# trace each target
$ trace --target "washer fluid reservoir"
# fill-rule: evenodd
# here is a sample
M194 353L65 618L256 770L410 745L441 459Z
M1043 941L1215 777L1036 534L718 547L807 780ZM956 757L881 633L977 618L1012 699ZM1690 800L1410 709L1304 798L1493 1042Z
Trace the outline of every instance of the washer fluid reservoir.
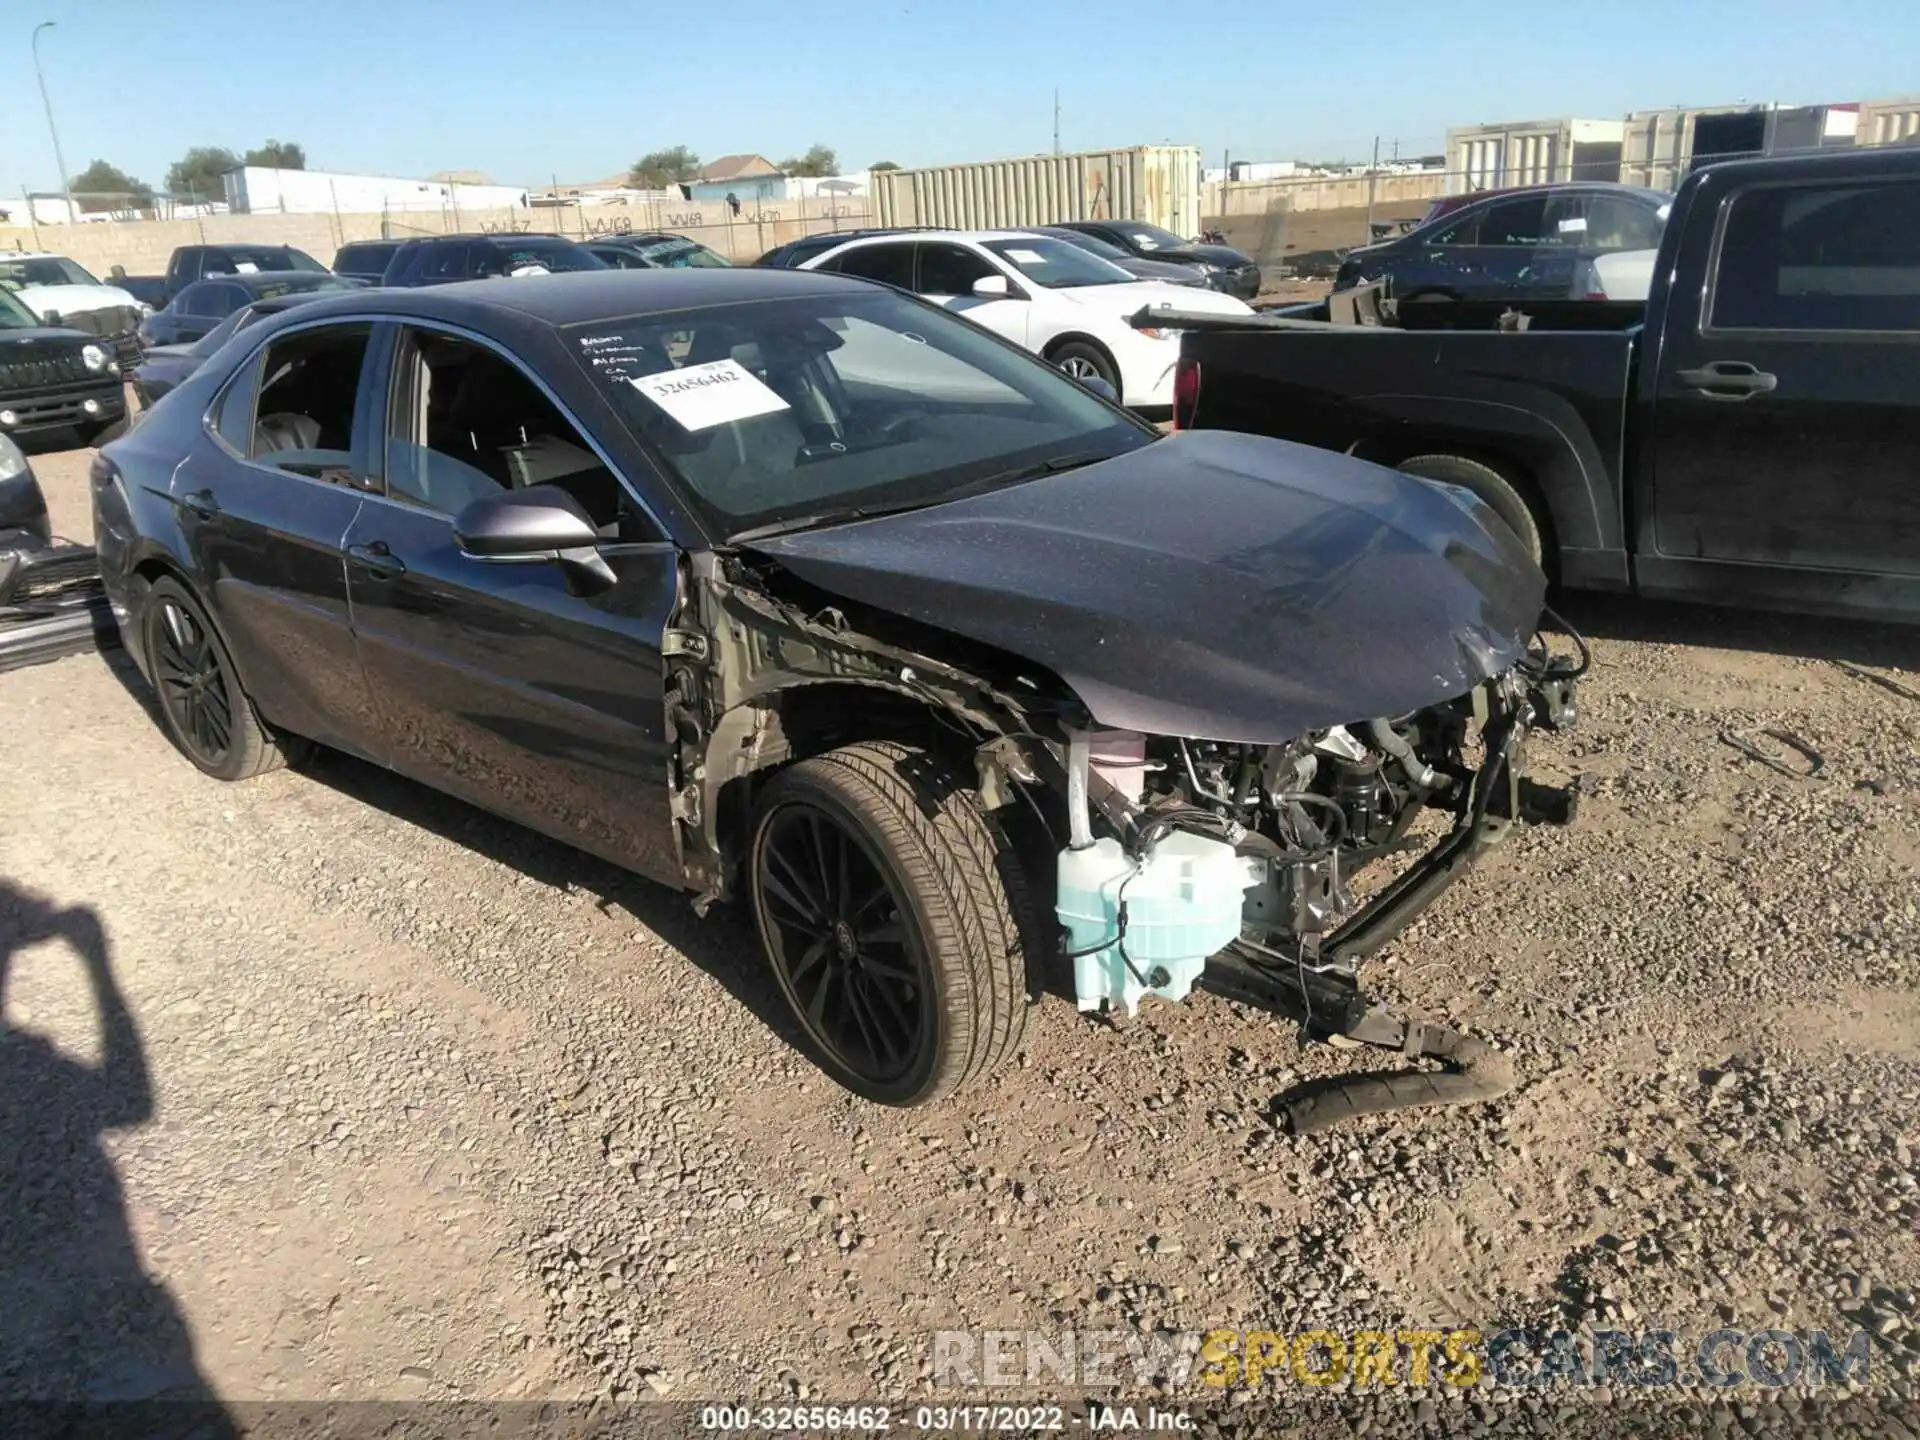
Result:
M1208 959L1240 935L1245 890L1257 880L1249 863L1223 841L1177 830L1161 839L1137 865L1114 838L1102 838L1086 848L1062 850L1057 861L1057 917L1067 933L1067 949L1074 957L1077 1008L1089 1012L1113 1005L1131 1013L1144 993L1175 1000L1185 999Z

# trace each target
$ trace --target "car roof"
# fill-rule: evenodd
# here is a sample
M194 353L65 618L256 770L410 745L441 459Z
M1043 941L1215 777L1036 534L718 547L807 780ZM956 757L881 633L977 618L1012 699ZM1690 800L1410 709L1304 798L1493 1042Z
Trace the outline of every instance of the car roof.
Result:
M931 237L943 240L958 240L978 243L1022 238L1030 239L1040 235L1037 229L989 229L967 230L941 228L933 230L917 229L911 231L887 232L870 235L848 235L847 241L924 240Z
M1663 200L1670 198L1668 193L1657 189L1618 182L1596 181L1571 181L1496 188L1457 196L1437 197L1436 203L1447 203L1454 209L1498 198L1537 193L1545 194L1592 193L1629 195L1639 197L1658 197Z
M388 247L397 246L405 242L400 239L382 239L374 238L349 241L343 242L339 249L343 250L347 249L379 246Z
M346 290L301 306L303 320L337 311L349 313L373 308L401 318L436 319L452 323L481 320L489 316L531 318L555 327L708 306L873 289L867 281L817 272L745 267L580 271L521 278L466 281L432 287Z
M478 243L482 242L517 243L531 240L558 241L570 244L581 243L571 238L555 232L517 232L509 233L487 232L456 232L451 234L408 237L396 243L403 246L420 246L444 242Z
M203 242L179 247L183 249L195 249L220 252L237 251L286 251L300 248L287 242Z

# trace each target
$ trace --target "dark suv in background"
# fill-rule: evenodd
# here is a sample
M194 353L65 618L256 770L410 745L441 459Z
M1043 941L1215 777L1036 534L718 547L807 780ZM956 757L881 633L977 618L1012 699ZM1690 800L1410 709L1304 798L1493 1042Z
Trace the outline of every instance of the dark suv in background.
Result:
M365 281L371 285L379 285L389 263L403 242L398 240L372 240L346 243L336 251L331 268L335 274Z
M1623 185L1595 182L1532 187L1491 193L1445 208L1410 233L1348 252L1336 273L1336 290L1385 278L1395 299L1406 301L1582 298L1593 258L1606 253L1658 248L1672 197L1664 192Z
M555 273L609 268L606 263L569 238L552 234L470 234L410 239L400 242L379 282L386 287L415 287L455 283L473 279L506 277L524 273Z

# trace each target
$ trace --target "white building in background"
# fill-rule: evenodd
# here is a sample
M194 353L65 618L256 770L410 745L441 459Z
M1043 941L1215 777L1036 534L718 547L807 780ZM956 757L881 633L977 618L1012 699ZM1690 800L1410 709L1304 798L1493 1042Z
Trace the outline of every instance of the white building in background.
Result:
M490 210L527 207L529 200L527 188L451 179L416 180L396 177L250 166L240 166L222 176L228 208L234 213L266 214L373 213L413 211Z

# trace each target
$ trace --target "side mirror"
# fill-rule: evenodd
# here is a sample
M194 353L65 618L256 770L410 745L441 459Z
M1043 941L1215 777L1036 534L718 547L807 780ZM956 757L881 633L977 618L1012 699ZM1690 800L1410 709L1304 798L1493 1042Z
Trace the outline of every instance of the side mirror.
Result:
M1112 404L1120 404L1120 396L1115 386L1103 378L1096 376L1079 377L1080 386Z
M977 297L995 299L1006 299L1012 297L1012 288L1006 276L994 274L980 277L973 282L970 292Z
M455 539L463 555L482 562L512 564L551 563L559 565L571 594L591 595L611 587L617 578L597 549L601 538L589 517L570 494L542 485L480 498L466 505L454 519Z
M63 313L54 309L50 309L42 313L42 323L49 328L57 328L63 325Z

